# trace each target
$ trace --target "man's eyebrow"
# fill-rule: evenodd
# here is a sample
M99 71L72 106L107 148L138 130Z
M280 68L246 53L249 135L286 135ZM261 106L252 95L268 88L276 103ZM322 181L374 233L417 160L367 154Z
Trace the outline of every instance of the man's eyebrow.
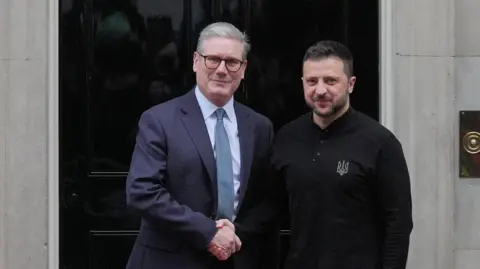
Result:
M325 75L324 78L328 78L339 79L340 77L341 76L333 75Z

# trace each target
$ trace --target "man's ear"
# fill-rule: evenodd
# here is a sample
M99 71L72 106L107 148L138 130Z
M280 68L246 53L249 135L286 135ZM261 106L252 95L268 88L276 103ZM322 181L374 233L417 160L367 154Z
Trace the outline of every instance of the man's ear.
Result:
M247 66L247 62L246 59L242 65L241 69L242 73L241 75L241 79L244 79L245 73Z
M348 82L349 86L348 84L348 89L349 93L352 93L354 89L354 86L356 81L356 77L354 76L350 77L350 78Z
M197 70L198 63L199 59L199 54L195 51L193 55L193 71L196 72Z

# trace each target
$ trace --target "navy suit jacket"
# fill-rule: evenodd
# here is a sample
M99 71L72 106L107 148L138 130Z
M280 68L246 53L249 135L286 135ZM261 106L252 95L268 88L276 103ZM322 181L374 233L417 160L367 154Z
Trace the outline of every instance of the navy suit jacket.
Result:
M126 184L127 204L140 212L142 220L140 230L126 269L205 269L214 267L218 262L207 250L207 246L217 231L216 226L217 188L215 159L204 120L193 90L182 96L144 111L139 121L139 130ZM236 231L243 244L241 251L237 252L232 258L236 269L272 268L272 264L262 266L260 260L274 263L275 256L268 257L261 252L269 242L275 248L275 241L268 242L266 238L272 238L272 213L266 202L265 197L273 182L269 175L269 164L273 135L272 123L266 118L236 101L234 106L237 119L241 152L241 180L239 208L235 222Z

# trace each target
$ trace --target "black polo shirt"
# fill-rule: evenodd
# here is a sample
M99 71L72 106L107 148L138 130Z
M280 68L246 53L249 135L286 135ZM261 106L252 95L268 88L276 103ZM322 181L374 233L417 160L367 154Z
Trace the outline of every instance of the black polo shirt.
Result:
M324 130L313 123L312 113L308 113L286 125L277 133L273 156L273 163L276 171L284 181L288 195L291 223L291 242L290 251L286 264L286 269L384 269L388 268L405 269L410 235L412 224L410 182L407 167L400 143L389 130L360 112L350 109Z

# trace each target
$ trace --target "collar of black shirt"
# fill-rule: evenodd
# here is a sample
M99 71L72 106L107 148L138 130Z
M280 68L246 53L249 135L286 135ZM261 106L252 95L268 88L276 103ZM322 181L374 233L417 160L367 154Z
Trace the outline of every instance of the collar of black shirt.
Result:
M313 112L310 113L312 113L310 118L312 124L315 128L318 131L323 135L333 134L336 133L340 132L349 126L350 126L351 121L354 116L356 112L352 107L348 107L350 108L342 115L331 123L327 128L323 129L313 122Z

